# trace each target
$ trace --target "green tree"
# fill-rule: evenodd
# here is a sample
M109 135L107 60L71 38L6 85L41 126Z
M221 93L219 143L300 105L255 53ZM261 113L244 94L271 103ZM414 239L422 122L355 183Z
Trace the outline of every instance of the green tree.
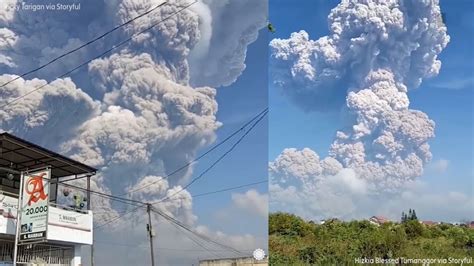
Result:
M423 235L424 226L415 220L410 220L405 223L404 224L405 232L406 234L409 239L413 239L419 237Z
M403 224L406 220L406 215L404 211L402 211L401 220L401 221Z

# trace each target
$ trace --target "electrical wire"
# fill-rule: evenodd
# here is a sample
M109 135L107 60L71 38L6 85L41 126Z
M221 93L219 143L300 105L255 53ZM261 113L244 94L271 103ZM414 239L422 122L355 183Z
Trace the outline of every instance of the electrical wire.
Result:
M131 199L127 198L124 198L101 192L92 190L88 190L87 188L84 188L65 183L63 183L60 185L70 187L88 192L95 194L101 197L113 200L127 204L134 206L138 206L141 207L147 204L147 203L136 200ZM136 205L139 204L141 205Z
M199 242L199 241L188 234L189 233L174 223L166 219L164 220L166 220L173 226L175 227L177 231L181 231L184 235L198 246L205 250L207 252L212 256L219 257L215 252L210 249L206 247L203 243Z
M177 169L168 174L167 174L162 178L166 179L179 172L186 168L192 164L198 161L216 149L224 144L231 139L236 135L241 132L249 125L265 113L268 112L268 107L267 107L252 118L237 130L236 130L224 139L196 158L194 160L190 161ZM159 180L138 188L129 191L123 194L119 194L119 197L120 196L132 193L148 187L155 184L159 183L163 180Z
M246 254L234 248L224 244L218 242L206 236L200 234L191 229L174 218L166 214L155 209L151 209L153 211L161 216L167 220L173 223L187 231L204 240L207 242L209 242L221 247L222 247L230 251L239 255L243 255Z
M65 57L103 38L117 30L144 16L149 14L157 9L162 6L168 3L166 1L162 3L145 12L119 25L118 25L102 34L87 42L73 49L54 58L48 62L38 67L28 71L16 77L1 85L0 84L0 88L1 88L15 81L28 75L38 71L59 60L60 59Z
M162 212L155 209L156 208L151 208L151 210L164 218L169 221L177 225L187 231L202 239L207 242L209 242L224 248L230 251L239 255L246 255L245 253L238 250L232 247L218 242L206 236L200 234L191 229L179 221L172 217Z
M159 203L167 200L182 192L194 183L200 179L208 172L213 168L223 159L237 147L242 141L255 127L266 115L268 112L268 110L261 115L252 125L230 148L200 174L190 182L179 190L172 194L152 203L153 204Z
M224 156L225 156L233 150L249 132L249 130L252 130L258 122L260 122L263 118L268 112L268 107L267 107L252 118L241 127L237 130L232 133L227 137L223 140L192 161L189 162L179 168L165 177L167 178L185 168L194 162L197 161L210 153L228 141L240 132L241 132L253 122L254 123L246 133L235 143L231 149L226 152ZM61 185L74 188L95 194L101 197L109 199L134 206L143 206L147 204L147 203L139 201L121 197L120 196L146 188L161 181L161 180L150 183L146 186L140 187L130 191L124 194L120 194L117 196L83 188L69 184L61 183ZM213 168L222 158L214 162L210 168ZM200 174L197 179L201 178L207 171Z
M144 247L142 248L148 247L148 243L136 243L132 244L122 243L110 242L98 241L94 240L94 244L98 244L114 246L118 246L133 247L131 248L138 247ZM185 252L201 252L204 250L200 249L180 249L174 248L160 247L156 247L153 249L160 250L170 251ZM218 252L223 250L220 250L214 249L210 251L213 251ZM252 249L249 249L244 251L252 252L254 250Z
M109 245L118 246L122 246L134 248L142 248L146 247L145 244L133 244L117 243L106 242L98 241L94 241L94 245L98 244Z
M268 183L268 180L262 180L262 181L251 183L233 187L231 187L219 190L207 192L199 194L192 195L190 196L194 199L195 198L213 194L229 191L238 189L242 188L256 185L266 183Z
M139 210L142 206L140 206L118 216L114 218L109 220L102 224L94 227L93 229L95 230L107 225L108 225L122 218L127 215L135 212Z
M179 10L174 12L170 15L149 27L139 32L132 35L128 38L102 53L93 58L86 61L74 68L55 78L59 79L67 76L75 71L80 68L88 64L96 59L100 58L105 55L122 46L132 40L136 36L144 33L152 29L157 25L188 8L199 1L195 1L190 4L184 6ZM43 88L50 83L46 83L38 87L6 103L0 107L2 109L7 106L18 101L27 96Z

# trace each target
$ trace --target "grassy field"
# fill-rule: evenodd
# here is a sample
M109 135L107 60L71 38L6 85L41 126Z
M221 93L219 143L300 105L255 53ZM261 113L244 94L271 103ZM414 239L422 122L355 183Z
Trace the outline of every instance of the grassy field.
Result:
M269 218L269 233L270 265L356 265L356 258L395 260L399 258L425 259L429 258L436 259L444 259L453 263L445 264L441 261L429 265L461 265L460 260L455 263L454 259L474 258L474 229L446 224L427 226L421 224L416 220L412 220L401 223L386 223L380 226L374 225L367 221L357 221L345 222L333 220L321 225L306 221L292 214L280 213L272 213ZM403 265L422 265L418 264L404 263ZM402 265L398 263L391 263L390 265ZM464 263L464 265L474 265L471 263Z

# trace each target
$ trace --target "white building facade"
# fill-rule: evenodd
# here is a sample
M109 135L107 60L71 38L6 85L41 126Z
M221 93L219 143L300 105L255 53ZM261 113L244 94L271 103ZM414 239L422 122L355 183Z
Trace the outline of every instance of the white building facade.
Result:
M0 265L13 265L15 238L17 230L18 204L21 173L44 167L51 169L51 177L48 196L49 200L47 219L46 239L40 242L22 243L18 244L17 266L29 265L82 266L82 256L81 251L83 246L90 246L93 242L93 214L90 210L89 197L90 177L95 174L95 169L55 153L6 133L1 133L0 138ZM61 203L58 198L67 196L76 198L78 194L64 195L58 189L60 183L78 179L86 180L87 184L80 193L84 196L84 201L78 202L77 206Z

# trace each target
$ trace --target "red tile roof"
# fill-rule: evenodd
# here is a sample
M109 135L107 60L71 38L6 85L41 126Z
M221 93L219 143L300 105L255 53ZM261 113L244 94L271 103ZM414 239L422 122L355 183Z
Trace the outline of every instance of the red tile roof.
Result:
M385 217L381 216L373 216L368 220L381 224L388 222L390 221Z
M432 221L421 221L422 224L430 226L438 224L436 222Z

